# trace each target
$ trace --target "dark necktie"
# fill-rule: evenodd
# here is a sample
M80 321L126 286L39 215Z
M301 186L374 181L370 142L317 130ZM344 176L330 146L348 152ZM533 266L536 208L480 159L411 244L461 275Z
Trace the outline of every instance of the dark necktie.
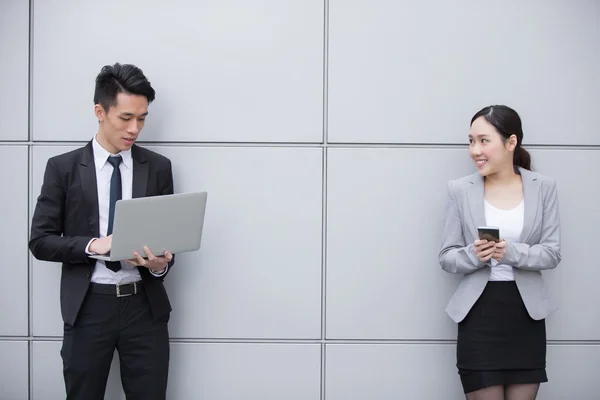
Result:
M122 157L120 155L115 157L109 157L108 161L113 167L110 186L109 211L107 236L112 234L113 226L113 222L116 202L122 198L122 187L121 176L119 166L122 161ZM116 272L121 268L121 262L115 262L105 261L106 267Z

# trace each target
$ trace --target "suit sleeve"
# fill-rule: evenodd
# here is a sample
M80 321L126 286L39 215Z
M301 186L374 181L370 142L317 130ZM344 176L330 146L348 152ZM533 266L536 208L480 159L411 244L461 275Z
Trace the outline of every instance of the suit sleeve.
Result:
M160 195L167 195L174 194L174 186L172 170L172 164L169 159L166 171L165 178L161 186ZM165 278L168 273L169 273L175 262L175 254L173 254L173 258L168 264L165 271L159 274L154 272L150 271L151 275L157 279L161 280Z
M60 175L55 160L50 159L47 163L40 194L38 197L31 225L29 248L35 258L39 260L72 264L87 264L89 260L85 251L87 244L94 238L85 236L63 237L64 221L64 214L66 194L65 185L61 182Z
M539 244L531 245L524 243L513 243L507 242L505 254L502 263L524 270L534 271L538 271L556 268L561 261L560 246L560 228L559 211L556 181L552 180L543 200L542 231Z
M450 273L459 274L469 274L487 265L478 259L474 252L474 243L466 245L462 229L462 222L457 202L455 198L452 182L448 182L447 195L443 228L442 245L438 256L438 260L443 270Z

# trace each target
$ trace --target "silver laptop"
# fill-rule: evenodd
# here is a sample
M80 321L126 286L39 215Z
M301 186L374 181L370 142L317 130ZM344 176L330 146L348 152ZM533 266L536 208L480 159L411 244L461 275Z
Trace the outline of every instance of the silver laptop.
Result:
M108 254L89 256L93 258L106 261L121 261L135 258L132 252L137 251L142 257L147 258L143 246L147 246L154 255L162 255L165 249L174 254L195 251L200 249L207 198L207 192L191 192L186 193L121 200L116 202L113 226L112 247Z

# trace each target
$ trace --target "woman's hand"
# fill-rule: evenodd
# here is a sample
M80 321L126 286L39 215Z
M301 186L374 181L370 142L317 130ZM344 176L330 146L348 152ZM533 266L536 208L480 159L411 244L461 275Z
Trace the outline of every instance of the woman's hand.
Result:
M487 262L493 257L496 250L496 243L492 241L482 240L477 239L474 243L474 251L476 255L481 262Z
M504 257L506 250L506 242L502 239L501 238L501 242L495 244L495 250L492 258L498 262L501 262Z

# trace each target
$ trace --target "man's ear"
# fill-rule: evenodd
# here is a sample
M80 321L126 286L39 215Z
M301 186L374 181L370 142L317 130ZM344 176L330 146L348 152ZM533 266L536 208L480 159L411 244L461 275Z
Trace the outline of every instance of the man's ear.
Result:
M99 123L102 123L106 117L106 113L102 106L99 104L95 104L94 107L94 113Z

